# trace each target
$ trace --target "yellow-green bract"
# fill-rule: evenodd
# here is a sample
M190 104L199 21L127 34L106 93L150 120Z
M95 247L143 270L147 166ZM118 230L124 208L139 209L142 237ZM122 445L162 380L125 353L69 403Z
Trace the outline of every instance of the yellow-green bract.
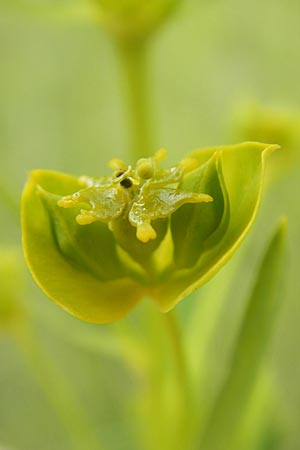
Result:
M138 161L136 168L126 167L118 160L113 160L113 166L117 171L110 177L100 178L76 177L52 171L38 170L32 172L22 197L22 216L23 242L26 260L35 280L46 295L72 314L86 321L98 323L112 322L126 315L145 296L153 298L161 312L167 312L180 301L208 280L227 262L246 234L254 220L261 197L265 159L278 146L251 142L236 145L208 148L195 151L175 167L170 169L159 169L158 160L162 159L160 151L152 158ZM139 224L143 227L139 236ZM143 228L145 220L148 227ZM121 203L115 208L115 202Z

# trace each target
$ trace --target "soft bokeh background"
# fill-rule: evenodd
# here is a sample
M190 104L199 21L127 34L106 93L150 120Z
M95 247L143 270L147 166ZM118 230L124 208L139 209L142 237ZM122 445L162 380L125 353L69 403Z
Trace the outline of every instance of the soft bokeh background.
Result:
M77 15L59 14L61 4L72 7L80 1L29 1L0 0L0 227L1 233L0 296L17 303L16 312L1 313L15 323L23 309L30 325L28 341L21 343L7 326L8 320L0 321L0 448L22 450L48 450L97 449L87 439L101 440L105 449L123 450L143 449L137 425L147 427L133 403L136 397L142 404L146 389L142 371L144 349L149 347L155 356L168 352L159 322L151 308L143 304L128 318L113 326L97 326L81 323L48 301L33 283L22 260L18 205L22 188L31 169L46 168L77 174L101 175L111 157L129 158L129 139L121 73L114 46L105 32ZM199 375L199 396L203 397L203 414L226 373L229 356L259 260L280 215L288 216L288 251L285 291L258 382L268 387L262 389L267 399L260 410L264 430L260 439L250 449L298 450L300 446L299 416L300 412L300 303L299 255L300 251L299 157L300 129L300 37L299 28L300 4L296 1L185 0L179 9L155 37L150 48L152 96L156 127L153 151L162 146L168 147L170 162L174 162L189 151L202 146L232 143L246 139L261 140L283 144L282 155L277 157L276 175L268 182L260 214L253 231L232 261L208 285L177 307L195 376ZM147 327L146 313L155 323L155 333ZM251 437L260 424L249 424Z

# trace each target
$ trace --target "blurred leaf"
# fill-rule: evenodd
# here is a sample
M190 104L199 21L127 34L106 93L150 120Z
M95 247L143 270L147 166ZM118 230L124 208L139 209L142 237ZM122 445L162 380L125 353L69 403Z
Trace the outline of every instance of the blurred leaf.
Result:
M103 450L102 444L99 441L96 430L92 426L89 416L79 399L77 391L73 388L72 384L60 368L50 356L40 342L39 336L35 334L31 327L25 326L17 340L19 349L23 354L34 378L48 400L67 434L73 450L84 450L86 447L92 450Z
M242 412L246 410L248 401L257 378L260 366L272 329L278 306L281 300L281 285L284 274L284 262L285 222L282 220L266 251L253 288L232 355L232 359L228 375L214 405L203 436L201 450L221 450L229 448L242 416Z
M218 274L214 280L203 286L197 295L191 309L189 319L186 324L185 329L186 350L188 355L189 365L193 379L193 384L199 399L200 409L199 414L205 415L207 407L203 405L207 403L208 390L213 391L215 380L212 375L215 365L211 362L214 357L211 352L213 338L216 334L216 330L219 329L219 322L222 318L222 312L227 299L230 301L232 289L235 284L235 280L241 260L242 253L238 252L232 260ZM207 387L204 392L202 388L203 384ZM208 383L212 387L208 388Z
M231 446L231 450L273 450L281 448L282 442L284 435L284 427L282 409L278 403L277 386L274 380L272 370L267 370L263 367L259 377L254 387L244 419L239 427L235 441Z
M125 326L124 320L118 322L111 327L93 327L81 321L75 321L70 322L70 316L58 314L59 310L55 310L53 316L49 322L49 313L46 318L44 314L39 313L36 318L41 324L43 328L49 326L49 332L58 336L58 339L65 341L72 346L94 355L98 358L99 356L118 360L123 362L125 366L139 374L143 372L149 363L149 356L145 351L145 347L141 335L136 336L132 324ZM143 317L139 317L141 323Z

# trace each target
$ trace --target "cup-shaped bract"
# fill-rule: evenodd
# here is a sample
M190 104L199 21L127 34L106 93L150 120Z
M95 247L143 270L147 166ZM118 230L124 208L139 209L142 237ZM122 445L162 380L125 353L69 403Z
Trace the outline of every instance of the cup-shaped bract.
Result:
M101 178L77 177L52 171L38 170L32 172L23 193L22 204L23 241L26 260L35 280L47 296L74 315L84 320L99 323L112 322L126 315L145 296L153 298L162 312L168 312L182 299L213 276L229 259L253 223L261 196L266 155L273 151L278 146L249 142L237 145L202 149L193 152L176 166L169 169L160 169L160 161L165 155L163 150L158 151L153 157L139 160L134 168L118 160L112 160L113 175Z

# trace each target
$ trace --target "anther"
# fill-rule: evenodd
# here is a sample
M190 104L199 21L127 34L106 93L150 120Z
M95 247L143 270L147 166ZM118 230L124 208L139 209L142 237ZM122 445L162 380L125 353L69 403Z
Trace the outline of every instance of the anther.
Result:
M126 178L120 182L120 185L125 188L127 189L131 187L132 187L133 184L131 179L130 178Z
M152 177L154 173L154 165L152 159L148 158L149 159L143 158L137 162L136 170L139 177L145 180L148 179L152 178Z

